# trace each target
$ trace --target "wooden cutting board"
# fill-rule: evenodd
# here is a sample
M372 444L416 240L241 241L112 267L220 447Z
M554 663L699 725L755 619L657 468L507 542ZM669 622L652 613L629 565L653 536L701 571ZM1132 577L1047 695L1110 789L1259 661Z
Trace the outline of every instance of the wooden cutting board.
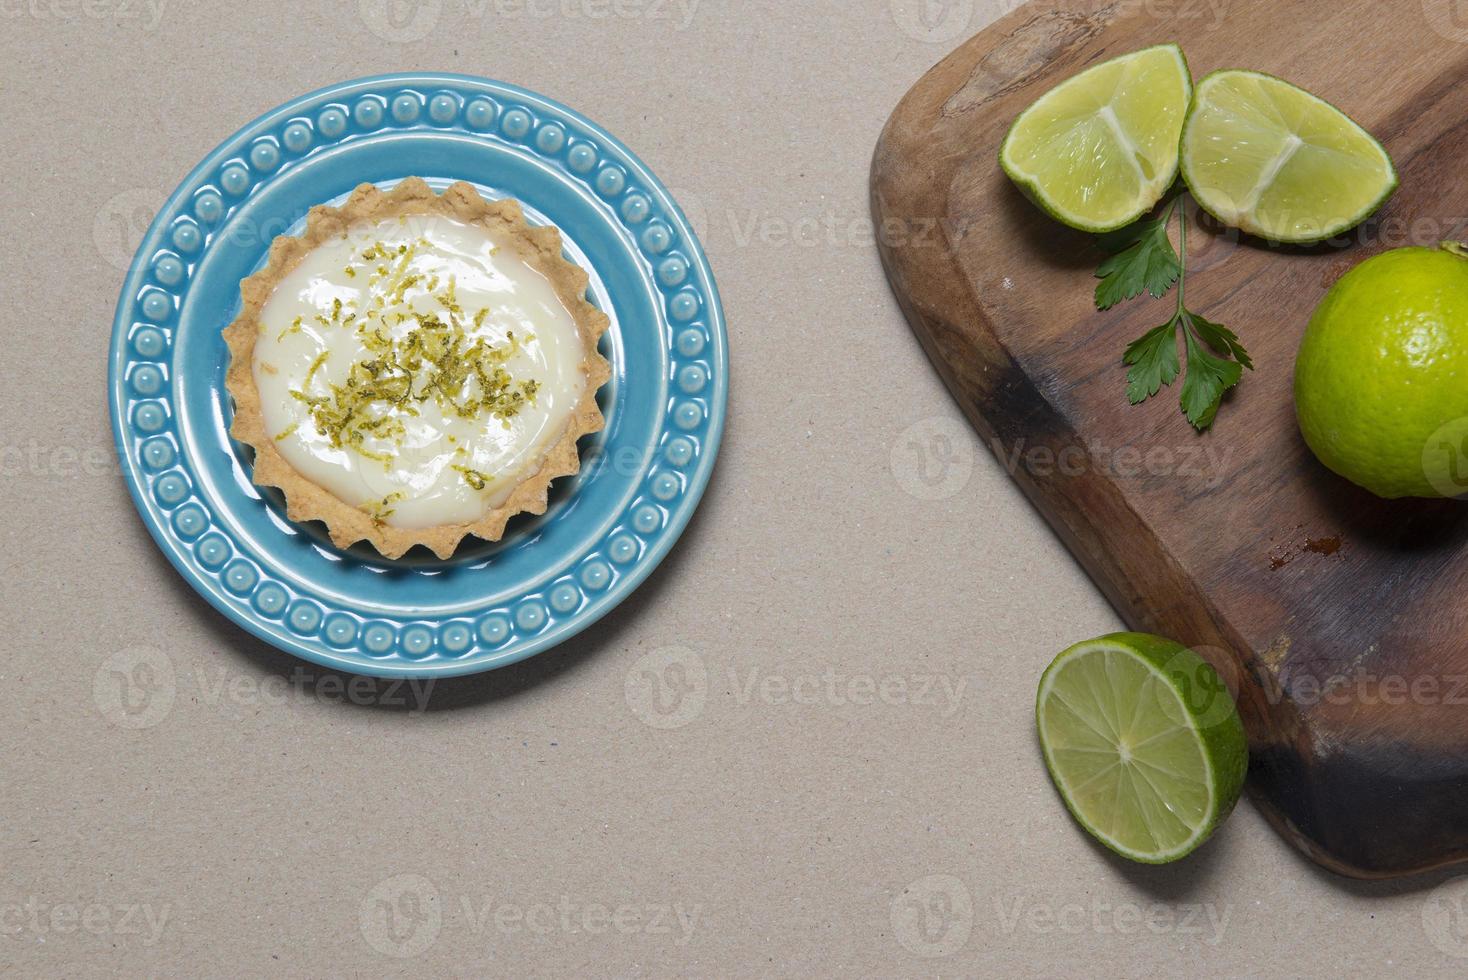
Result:
M1251 793L1280 832L1319 864L1360 878L1395 876L1468 859L1468 503L1381 501L1325 471L1302 443L1294 419L1290 379L1301 333L1328 286L1353 264L1386 248L1468 236L1468 12L1453 0L1203 0L1078 2L1026 4L976 36L931 70L901 102L885 128L872 165L872 199L884 265L910 324L974 426L1131 626L1195 644L1236 689L1252 746ZM1101 60L1170 39L1182 43L1196 77L1222 67L1251 67L1284 77L1334 102L1382 139L1399 167L1403 186L1381 214L1343 245L1284 249L1222 232L1212 221L1190 221L1189 307L1238 331L1258 366L1224 404L1213 431L1197 436L1180 415L1175 386L1141 407L1127 405L1121 354L1127 343L1167 317L1173 301L1138 300L1102 314L1091 305L1098 254L1087 237L1049 220L1007 181L996 162L1001 139L1014 116L1050 86Z

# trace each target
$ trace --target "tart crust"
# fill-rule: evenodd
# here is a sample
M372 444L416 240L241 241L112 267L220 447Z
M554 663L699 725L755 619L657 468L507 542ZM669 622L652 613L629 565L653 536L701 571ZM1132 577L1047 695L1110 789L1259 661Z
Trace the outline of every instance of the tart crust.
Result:
M438 195L421 178L408 177L386 194L370 183L358 186L340 207L316 206L309 211L303 236L274 238L265 268L241 281L242 312L223 332L231 357L225 384L236 406L230 435L254 449L253 483L278 488L284 495L290 521L323 521L334 544L342 549L364 539L386 558L396 559L416 545L424 545L441 558L448 558L467 534L494 542L502 536L508 519L521 512L544 513L550 481L579 472L578 438L605 426L595 395L610 377L610 365L597 351L598 340L610 325L607 316L584 299L589 280L587 272L563 257L560 232L554 227L532 227L525 222L520 204L513 200L485 201L469 183L457 182ZM482 226L547 278L577 326L583 345L584 390L559 438L543 453L538 469L524 476L505 501L475 521L417 529L396 528L381 522L306 478L283 457L266 431L253 366L261 310L282 280L316 247L340 237L355 225L395 216L441 215Z

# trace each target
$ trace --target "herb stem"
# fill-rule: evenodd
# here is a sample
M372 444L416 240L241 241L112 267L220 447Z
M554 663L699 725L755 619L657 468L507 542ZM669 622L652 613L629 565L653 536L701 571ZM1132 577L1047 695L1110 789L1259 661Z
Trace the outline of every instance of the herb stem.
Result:
M1186 237L1186 208L1182 208L1179 215L1179 238L1178 242L1179 270L1177 289L1178 299L1177 308L1179 316L1185 309L1185 285L1187 254ZM1181 195L1173 201L1173 209L1177 210L1177 203L1181 199Z

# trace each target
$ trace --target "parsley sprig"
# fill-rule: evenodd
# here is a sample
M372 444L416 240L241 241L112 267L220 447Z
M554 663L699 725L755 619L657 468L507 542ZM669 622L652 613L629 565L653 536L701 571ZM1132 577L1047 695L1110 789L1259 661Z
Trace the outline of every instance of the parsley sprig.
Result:
M1187 369L1180 394L1181 407L1190 424L1202 432L1212 425L1225 392L1240 381L1244 368L1253 369L1252 361L1236 335L1229 329L1189 310L1185 303L1186 269L1182 256L1186 256L1187 219L1175 195L1158 218L1143 220L1098 238L1098 246L1108 255L1097 270L1096 305L1102 311L1146 293L1161 299L1176 285L1177 301L1173 316L1129 345L1124 354L1129 402L1136 405L1155 395L1165 385L1171 385L1181 370L1176 337L1182 332ZM1173 214L1179 214L1178 250L1174 249L1167 233Z

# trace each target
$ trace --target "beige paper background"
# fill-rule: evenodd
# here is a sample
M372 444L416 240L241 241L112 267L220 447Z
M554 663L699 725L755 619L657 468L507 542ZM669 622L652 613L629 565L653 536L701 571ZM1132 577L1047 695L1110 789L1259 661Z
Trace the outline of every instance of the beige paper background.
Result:
M1177 867L1133 868L1100 853L1072 824L1046 780L1032 736L1032 697L1040 670L1063 645L1119 626L1116 617L959 417L899 315L871 246L865 193L869 154L888 111L928 66L1010 5L986 0L775 2L615 0L430 0L356 3L0 0L0 212L5 215L0 393L0 676L4 681L0 812L0 974L368 975L373 974L615 975L1462 976L1468 933L1451 928L1468 881L1447 873L1395 885L1348 883L1302 861L1246 803L1203 852ZM576 641L510 670L420 691L343 689L350 679L306 668L236 630L181 583L138 521L112 459L105 400L106 349L115 296L134 244L169 189L223 137L268 107L335 80L398 69L446 69L504 78L572 104L623 138L675 191L701 231L729 314L734 383L723 457L701 509L676 551L632 599ZM655 677L685 684L658 709Z

